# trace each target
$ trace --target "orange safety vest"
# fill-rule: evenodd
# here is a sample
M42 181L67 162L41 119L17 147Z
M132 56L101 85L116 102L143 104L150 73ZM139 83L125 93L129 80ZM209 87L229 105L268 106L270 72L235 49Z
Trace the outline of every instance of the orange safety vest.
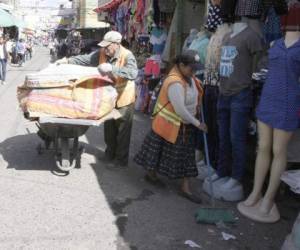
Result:
M155 106L153 114L154 114L154 118L152 124L152 128L154 132L163 138L167 141L174 144L176 142L177 138L182 122L182 120L180 116L176 114L174 108L170 102L168 96L168 90L169 86L175 83L179 83L186 89L188 83L184 80L176 65L170 72L164 82L160 91L157 102ZM201 98L203 94L203 89L202 89L200 80L193 76L194 81L195 81L198 92L198 104L202 103L201 102Z
M117 107L122 107L126 106L135 102L135 85L134 81L130 80L120 77L116 77L115 86L114 86L116 89L118 93L117 103ZM126 61L127 55L131 52L128 50L120 45L120 54L116 61L115 66L120 68L125 66L127 62ZM105 53L104 49L100 49L99 62L99 64L105 63L108 61L108 57L105 54Z

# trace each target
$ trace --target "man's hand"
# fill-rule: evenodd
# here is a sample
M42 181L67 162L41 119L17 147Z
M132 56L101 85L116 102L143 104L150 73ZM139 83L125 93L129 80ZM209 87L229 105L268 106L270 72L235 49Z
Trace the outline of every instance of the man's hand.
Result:
M68 60L65 56L64 58L60 59L55 62L56 65L64 64L68 64Z
M111 73L112 71L112 65L109 63L103 63L99 65L98 68L98 69L100 73L101 74L105 75Z

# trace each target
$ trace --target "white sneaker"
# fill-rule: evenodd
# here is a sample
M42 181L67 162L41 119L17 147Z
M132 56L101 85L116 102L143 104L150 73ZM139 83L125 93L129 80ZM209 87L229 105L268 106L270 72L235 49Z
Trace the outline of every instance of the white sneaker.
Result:
M220 179L222 177L219 177L215 172L211 177L211 181L213 182ZM208 175L205 179L205 181L209 182L210 180Z
M222 186L222 189L228 190L232 190L234 187L242 185L241 184L241 183L235 179L234 178L230 178L229 180L225 182Z
M2 84L4 85L8 84L4 81L2 81Z

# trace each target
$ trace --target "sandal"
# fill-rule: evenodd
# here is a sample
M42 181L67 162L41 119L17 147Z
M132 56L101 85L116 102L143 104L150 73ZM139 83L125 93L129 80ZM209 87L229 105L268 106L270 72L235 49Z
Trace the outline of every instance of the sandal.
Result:
M178 193L181 197L185 198L194 203L198 204L202 204L202 202L201 198L196 195L191 193L192 194L187 193L183 191L179 191Z
M150 177L147 173L144 177L145 181L146 181L151 184L160 188L164 188L167 186L158 178L156 178Z

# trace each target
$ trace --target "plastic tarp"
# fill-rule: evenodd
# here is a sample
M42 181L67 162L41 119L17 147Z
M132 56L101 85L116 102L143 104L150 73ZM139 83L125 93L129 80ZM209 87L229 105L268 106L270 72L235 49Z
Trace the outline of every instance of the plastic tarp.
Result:
M15 24L15 20L11 14L6 11L2 9L0 9L0 27L9 27L17 25Z

